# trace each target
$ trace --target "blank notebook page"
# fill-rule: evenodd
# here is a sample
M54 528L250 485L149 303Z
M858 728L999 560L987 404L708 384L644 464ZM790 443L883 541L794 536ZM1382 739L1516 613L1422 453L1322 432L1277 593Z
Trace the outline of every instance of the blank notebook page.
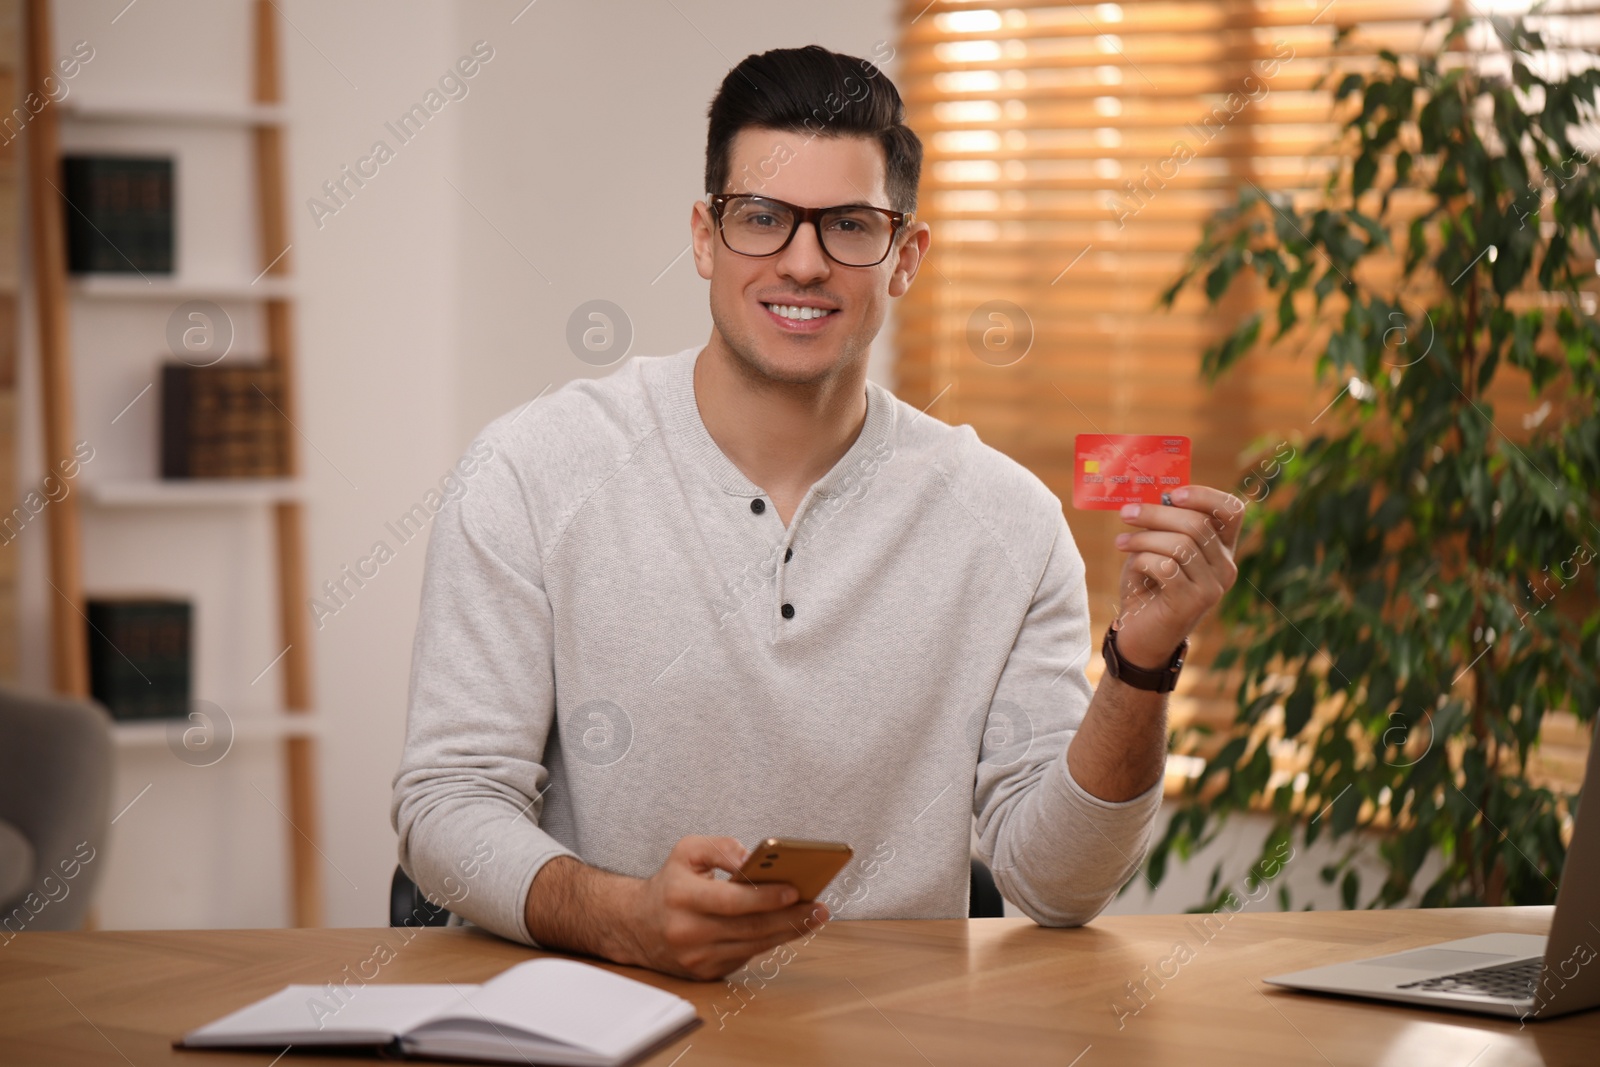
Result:
M694 1017L693 1006L677 996L590 965L564 959L548 958L521 963L479 987L461 986L470 1007L459 996L453 1006L435 1014L432 1018L483 1019L499 1027L515 1028L610 1057L621 1055L672 1022L674 1030Z
M417 1021L462 1005L461 994L479 987L426 984L394 985L373 984L354 988L335 987L339 1000L324 987L295 984L195 1031L190 1038L211 1042L223 1039L248 1040L251 1036L314 1035L317 1043L383 1042L401 1034Z

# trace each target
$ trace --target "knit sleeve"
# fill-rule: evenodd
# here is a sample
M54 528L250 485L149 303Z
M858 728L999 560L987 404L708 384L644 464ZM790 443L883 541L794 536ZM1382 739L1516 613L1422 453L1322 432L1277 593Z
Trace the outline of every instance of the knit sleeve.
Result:
M1002 894L1041 926L1082 925L1101 911L1137 870L1149 846L1162 796L1160 782L1132 800L1111 803L1086 792L1069 774L1065 755L1093 696L1084 668L1095 648L1090 633L1084 562L1057 504L1058 529L1029 606L992 696L977 769L974 802L979 857L989 864Z
M551 858L573 854L541 828L542 797L550 782L544 758L555 711L552 610L544 589L535 504L504 448L497 452L492 432L475 443L467 458L487 453L456 499L446 500L433 521L413 652L406 738L402 762L394 780L391 817L399 838L399 862L430 900L503 937L534 945L525 923L525 901L533 878Z

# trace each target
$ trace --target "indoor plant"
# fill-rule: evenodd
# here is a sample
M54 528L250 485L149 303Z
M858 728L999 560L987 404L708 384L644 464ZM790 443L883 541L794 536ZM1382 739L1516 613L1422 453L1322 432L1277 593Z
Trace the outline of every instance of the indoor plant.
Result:
M1238 580L1221 607L1226 643L1215 664L1239 678L1237 719L1150 855L1147 874L1158 883L1173 852L1184 855L1213 838L1230 813L1266 805L1274 818L1261 855L1327 835L1345 847L1321 875L1339 883L1345 906L1389 906L1408 898L1426 857L1437 855L1443 870L1419 891L1424 905L1550 903L1564 855L1561 823L1573 800L1528 781L1527 766L1547 712L1563 711L1591 722L1599 701L1600 413L1597 409L1599 328L1581 284L1595 280L1600 184L1576 135L1593 120L1600 69L1555 69L1534 12L1522 19L1442 19L1429 27L1436 46L1405 57L1384 51L1375 70L1335 76L1327 85L1335 106L1349 109L1326 188L1300 202L1250 186L1210 220L1185 272L1162 297L1169 308L1185 285L1201 285L1212 307L1237 286L1270 310L1245 317L1203 356L1202 371L1213 381L1248 351L1269 344L1310 344L1322 382L1346 383L1323 416L1254 471ZM1489 396L1511 377L1540 403L1529 418L1499 426ZM1300 775L1270 785L1272 739L1294 738L1309 758ZM1374 843L1387 877L1364 888L1351 859ZM1490 53L1463 47L1473 26L1495 32Z

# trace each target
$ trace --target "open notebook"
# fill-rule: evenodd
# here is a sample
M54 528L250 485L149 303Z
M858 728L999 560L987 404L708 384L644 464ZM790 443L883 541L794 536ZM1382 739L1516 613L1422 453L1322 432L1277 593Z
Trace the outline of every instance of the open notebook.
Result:
M692 1004L683 998L591 965L560 958L542 958L515 965L482 985L442 984L369 984L349 989L294 985L186 1034L176 1045L181 1047L384 1046L403 1055L602 1067L624 1063L700 1022Z

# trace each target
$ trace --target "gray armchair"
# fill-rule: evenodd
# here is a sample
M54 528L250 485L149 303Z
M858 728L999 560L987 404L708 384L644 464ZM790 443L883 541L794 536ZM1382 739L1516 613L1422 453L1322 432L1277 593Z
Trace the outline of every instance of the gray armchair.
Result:
M110 817L113 747L110 716L98 705L88 701L30 694L0 685L0 943L25 930L71 930L82 926L103 867Z

